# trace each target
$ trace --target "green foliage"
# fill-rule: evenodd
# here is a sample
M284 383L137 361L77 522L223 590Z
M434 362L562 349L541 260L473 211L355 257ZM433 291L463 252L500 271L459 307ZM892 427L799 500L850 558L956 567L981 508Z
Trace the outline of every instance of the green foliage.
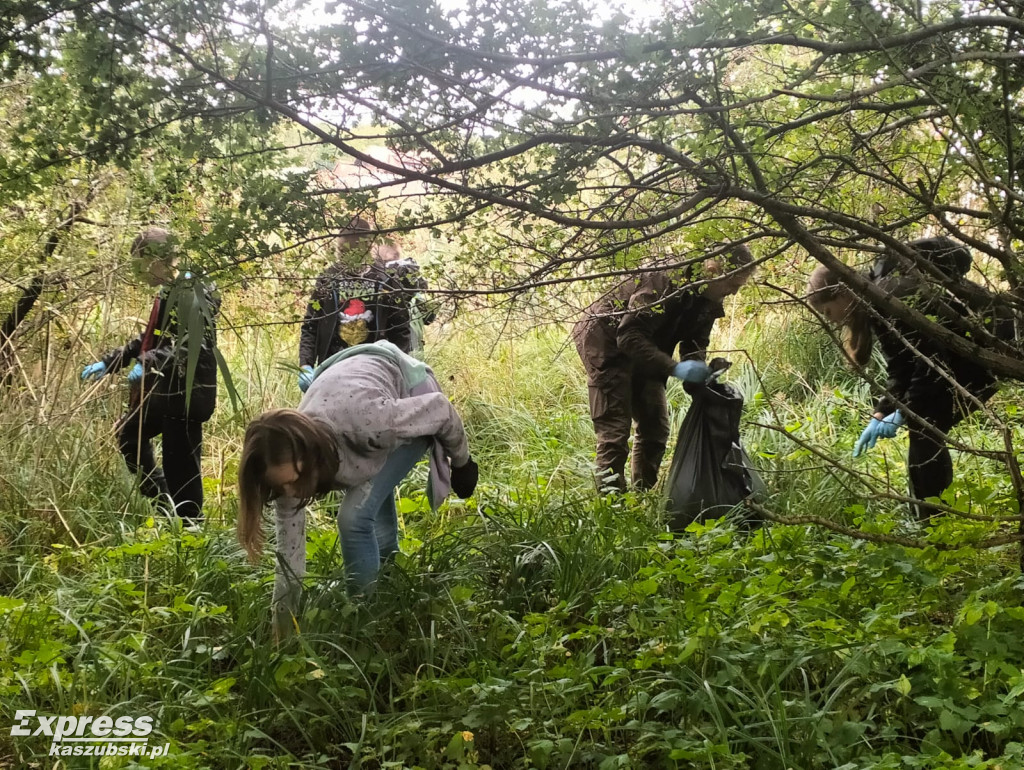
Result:
M850 251L936 228L966 238L1000 262L1014 286L1019 282L1020 73L1013 54L1021 31L1019 17L999 3L872 6L853 2L700 2L651 16L607 10L597 18L587 2L475 2L458 11L430 0L330 4L310 22L307 4L191 1L101 5L15 2L0 48L0 62L18 81L0 176L9 199L41 193L75 165L133 170L149 201L184 208L202 196L206 254L264 260L273 233L288 244L344 225L352 211L393 206L399 227L432 227L456 239L486 209L494 232L480 240L467 272L503 289L548 278L571 279L619 265L620 253L652 245L656 255L699 254L718 240L760 236L763 256L789 244ZM339 213L307 175L314 164L342 156L410 185L352 189ZM382 143L404 155L374 155L369 148ZM424 183L440 195L423 205Z
M846 2L691 3L647 23L620 13L600 23L583 2L470 3L468 15L424 1L340 4L322 26L301 28L287 4L182 2L66 3L14 2L0 20L4 123L0 128L0 234L5 310L31 278L45 276L44 311L17 341L18 365L0 419L0 724L25 707L49 714L150 714L171 750L166 767L677 768L1006 768L1024 765L1024 617L1015 551L969 547L1006 526L948 516L928 529L909 522L895 495L905 488L901 438L884 442L857 466L845 459L862 425L870 387L847 371L816 325L764 308L759 287L731 303L714 344L737 360L730 375L748 398L743 439L767 481L772 512L826 519L868 536L913 535L922 549L839 536L811 526L773 526L745 535L720 522L667 535L656 495L596 498L591 489L592 440L582 371L559 320L575 317L588 298L569 282L599 273L603 283L651 258L698 260L723 241L752 237L763 281L802 295L805 267L791 243L827 248L854 264L865 247L932 227L967 237L1019 280L1019 18L998 5L875 6ZM378 213L399 228L430 227L435 287L506 291L493 302L466 303L459 323L431 327L427 355L465 419L485 478L474 498L429 514L419 468L402 486L403 549L372 602L356 606L343 593L331 500L314 508L308 546L310 570L296 638L275 649L269 623L272 559L249 566L231 533L240 438L248 415L297 401L291 368L306 279L328 259L320 246L357 211ZM221 407L205 431L206 526L196 533L159 518L133 489L109 436L125 395L117 382L80 385L81 360L138 330L147 294L121 280L136 229L153 221L172 227L193 265L225 291L221 343L240 408ZM1015 490L993 459L960 453L947 504L989 517L1016 511ZM324 194L308 168L342 152L419 185ZM46 764L44 745L0 734L0 755L17 765ZM956 428L965 445L1000 449L990 414ZM1019 391L1008 389L993 405L1013 443L1020 444ZM87 214L48 256L44 246L72 204L87 204ZM382 143L415 156L406 170L370 155ZM677 422L687 399L674 383L669 391ZM209 311L182 303L191 326Z
M402 485L403 555L386 571L374 601L356 606L344 596L330 501L314 508L308 548L310 571L297 637L276 650L270 640L271 556L255 567L246 562L231 531L240 423L224 408L208 426L205 457L208 523L196 534L159 518L135 494L104 431L120 404L94 400L79 417L54 419L41 443L12 407L0 425L8 449L0 463L0 501L4 514L0 575L0 720L11 724L15 708L58 714L152 714L158 740L172 744L167 767L318 767L333 762L430 768L603 767L751 767L1016 767L1022 757L1024 613L1013 551L914 550L853 540L808 527L771 527L745 535L717 522L674 537L664 532L656 496L595 498L586 468L591 442L580 369L570 348L560 352L565 332L525 333L497 344L485 326L438 338L432 326L427 355L464 415L485 477L474 499L430 514L422 498L422 469ZM228 337L224 344L246 412L295 401L294 380L279 369L280 338L258 327ZM766 468L776 510L832 516L843 493L826 473L770 473L807 462L796 456L767 461L770 433L750 428L746 438ZM791 428L812 442L833 433L851 444L858 425L826 390L794 384L773 407L804 422ZM3 737L3 750L19 764L44 760L41 742ZM901 515L893 506L862 515L864 528L883 527ZM756 361L777 346L761 328L750 328ZM837 362L825 358L818 381L846 383ZM951 519L935 535L951 542L964 527ZM737 363L736 381L745 388L755 384ZM768 407L754 398L749 419Z

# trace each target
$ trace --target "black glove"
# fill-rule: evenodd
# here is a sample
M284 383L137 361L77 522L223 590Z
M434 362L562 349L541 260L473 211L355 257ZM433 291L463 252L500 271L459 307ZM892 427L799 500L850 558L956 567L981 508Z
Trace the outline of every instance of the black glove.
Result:
M465 464L459 467L452 467L451 472L451 483L452 489L457 496L464 499L470 497L473 493L477 485L479 477L479 466L470 458Z

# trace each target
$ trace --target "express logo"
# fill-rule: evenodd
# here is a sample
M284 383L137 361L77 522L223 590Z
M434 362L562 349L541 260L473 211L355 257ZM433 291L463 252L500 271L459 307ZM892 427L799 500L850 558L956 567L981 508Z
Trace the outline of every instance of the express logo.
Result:
M54 716L37 715L36 710L18 710L15 714L15 722L10 731L10 736L25 738L43 736L51 739L49 756L165 756L170 744L148 748L148 742L154 726L152 717L144 716L139 717L123 716L115 718L108 716Z

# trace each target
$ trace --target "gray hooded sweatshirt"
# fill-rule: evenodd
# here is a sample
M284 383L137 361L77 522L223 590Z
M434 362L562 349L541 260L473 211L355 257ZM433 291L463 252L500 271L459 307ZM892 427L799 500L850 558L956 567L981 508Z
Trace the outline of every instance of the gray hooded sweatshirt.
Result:
M417 437L431 437L436 444L432 462L436 463L439 455L447 456L453 466L459 467L469 462L470 454L462 420L429 372L426 383L432 391L415 395L398 364L378 355L354 355L321 370L298 406L299 411L323 424L335 438L340 466L334 480L335 488L343 491L371 481L383 467L389 455L399 446ZM276 631L279 636L288 632L292 616L297 612L302 579L306 570L305 508L292 498L279 498L276 502L277 567L273 600Z

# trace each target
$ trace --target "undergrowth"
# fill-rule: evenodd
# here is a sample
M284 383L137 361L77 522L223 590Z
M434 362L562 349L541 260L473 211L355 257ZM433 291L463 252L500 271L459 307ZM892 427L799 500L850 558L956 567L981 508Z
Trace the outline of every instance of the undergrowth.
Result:
M657 494L598 498L591 488L592 437L583 372L563 329L549 328L497 340L467 327L433 330L426 355L463 415L484 476L475 498L430 512L423 497L423 468L402 484L403 554L384 574L374 600L356 606L342 592L340 556L329 501L315 506L308 546L310 573L297 636L275 649L269 632L272 557L250 566L233 538L234 479L245 420L266 407L295 403L293 331L246 329L222 334L243 408L235 414L226 396L208 429L204 453L208 521L198 533L156 516L125 474L111 437L123 394L113 379L88 390L76 383L74 360L63 369L63 386L42 394L14 387L0 416L0 656L0 721L13 725L16 709L68 715L150 715L156 726L153 740L171 744L168 758L51 759L46 739L0 736L0 766L235 768L358 767L475 768L1024 768L1024 588L1014 547L979 551L970 542L1001 527L949 519L929 529L910 524L898 502L866 497L861 474L877 487L903 489L902 439L883 442L862 462L848 459L869 402L869 391L809 329L730 320L714 342L723 349L745 349L729 375L748 399L743 439L769 485L765 506L783 515L817 515L869 533L909 533L930 543L924 549L866 542L809 526L770 526L747 534L720 520L673 536L665 528ZM1009 483L994 461L960 454L951 500L978 514L1013 513ZM990 418L978 416L957 431L965 443L996 443ZM1014 424L1013 389L993 401L996 414ZM669 386L676 426L687 403L681 387Z

